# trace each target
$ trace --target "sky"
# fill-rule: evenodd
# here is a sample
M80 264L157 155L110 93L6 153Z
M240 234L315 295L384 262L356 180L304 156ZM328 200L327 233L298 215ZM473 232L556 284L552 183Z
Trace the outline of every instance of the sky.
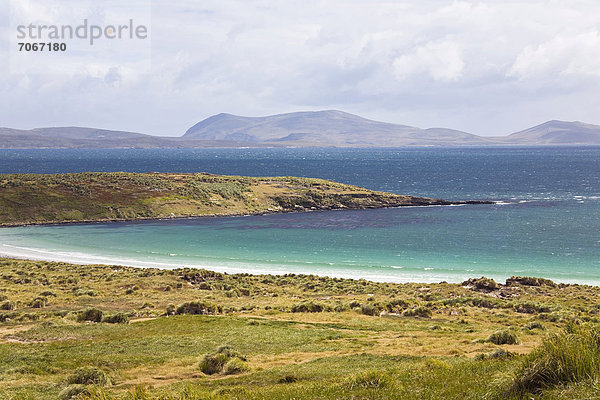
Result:
M75 0L1 0L0 4L0 126L24 129L52 126L83 126L148 133L156 135L179 136L198 121L221 112L247 116L259 116L298 111L337 109L372 119L421 127L446 127L485 136L508 134L554 119L600 124L600 2L596 0L451 1L431 0L401 1L363 0L121 0L118 5L106 1L103 19L125 20L135 15L149 24L149 37L144 41L100 42L92 51L67 51L46 62L36 54L17 54L15 25L25 13L29 18L65 23L67 11ZM61 62L59 70L52 70L51 62Z

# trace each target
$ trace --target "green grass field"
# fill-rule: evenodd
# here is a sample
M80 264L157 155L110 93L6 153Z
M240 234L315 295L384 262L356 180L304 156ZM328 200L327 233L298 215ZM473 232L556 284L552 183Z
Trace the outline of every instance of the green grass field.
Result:
M489 279L472 280L464 284L398 284L298 275L230 275L191 269L169 270L132 268L116 266L92 266L0 259L0 399L460 399L570 399L600 396L600 341L598 333L600 288L580 285L557 285L550 281L518 278L501 285Z

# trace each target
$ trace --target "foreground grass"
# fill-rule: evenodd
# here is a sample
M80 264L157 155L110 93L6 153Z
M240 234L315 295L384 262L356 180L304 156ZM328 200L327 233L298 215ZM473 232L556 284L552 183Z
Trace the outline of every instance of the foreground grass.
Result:
M452 204L447 201L372 191L354 186L318 179L286 177L260 178L206 174L142 173L89 173L47 175L31 174L14 174L0 175L0 226L25 224L186 217L213 215L232 215L273 212L285 212L309 210L375 208L397 206L443 204Z
M142 269L112 266L89 266L1 259L0 266L0 357L0 399L40 399L79 398L115 399L294 398L304 399L387 398L417 399L508 398L580 398L600 395L597 366L598 352L594 326L598 322L596 301L600 288L580 285L559 285L543 280L513 279L505 286L484 278L459 284L397 284L297 275L276 276L230 275L191 269L170 270ZM217 360L217 369L201 367L201 360ZM546 371L580 371L553 377ZM543 377L524 381L527 376Z

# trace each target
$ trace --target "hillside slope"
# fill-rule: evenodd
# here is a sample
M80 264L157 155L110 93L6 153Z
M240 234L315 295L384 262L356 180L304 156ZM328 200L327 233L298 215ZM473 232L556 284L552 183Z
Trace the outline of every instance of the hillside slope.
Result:
M486 139L464 132L448 129L436 128L425 130L410 126L374 121L340 111L329 110L312 112L297 112L261 117L244 117L223 113L208 118L191 127L183 137L207 140L236 140L256 143L265 142L294 145L355 146L393 146L416 145L446 145L454 143L475 145L488 143Z
M522 131L514 133L504 138L496 138L514 144L532 144L537 145L548 144L600 144L600 126L596 125L588 124L576 121L572 122L552 120Z
M78 173L74 174L43 175L29 174L0 175L0 225L94 221L123 220L201 216L212 215L231 215L337 209L358 209L405 206L462 204L457 202L372 191L358 187L317 179L287 177L261 178L199 174Z

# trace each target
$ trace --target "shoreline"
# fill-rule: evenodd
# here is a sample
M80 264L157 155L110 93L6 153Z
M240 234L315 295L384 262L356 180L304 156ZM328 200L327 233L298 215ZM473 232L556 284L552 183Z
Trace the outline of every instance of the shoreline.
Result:
M21 253L6 253L4 249L0 249L0 260L14 260L64 263L82 266L116 266L140 269L173 270L182 269L207 270L212 272L232 275L241 274L247 274L251 276L274 276L295 275L314 276L323 278L346 279L355 281L364 280L370 282L396 284L450 284L460 284L465 281L482 277L490 278L500 282L515 276L532 277L552 280L555 284L575 285L591 287L600 287L600 281L595 281L571 279L567 280L536 274L532 275L515 273L506 275L465 273L454 279L450 277L427 279L427 277L398 279L391 276L374 276L370 274L363 274L359 276L351 274L337 274L332 271L321 273L317 271L304 271L268 269L258 268L249 272L247 267L241 266L224 266L193 264L186 265L182 263L172 263L156 261L138 261L134 260L130 262L111 259L101 260L102 256L87 255L91 258L87 260L79 258L44 257ZM30 249L34 251L44 252L42 250Z
M237 217L260 216L282 214L336 211L358 211L363 210L386 209L441 207L450 207L470 205L500 205L513 204L504 201L482 200L465 200L451 201L440 199L433 199L440 204L416 204L374 207L352 208L327 208L305 209L291 209L259 211L247 213L218 213L198 215L163 217L148 217L120 218L97 219L81 220L68 220L52 222L28 222L12 223L0 222L0 228L9 228L33 226L57 226L83 224L96 224L118 222L143 222L198 219L209 218L222 218Z

